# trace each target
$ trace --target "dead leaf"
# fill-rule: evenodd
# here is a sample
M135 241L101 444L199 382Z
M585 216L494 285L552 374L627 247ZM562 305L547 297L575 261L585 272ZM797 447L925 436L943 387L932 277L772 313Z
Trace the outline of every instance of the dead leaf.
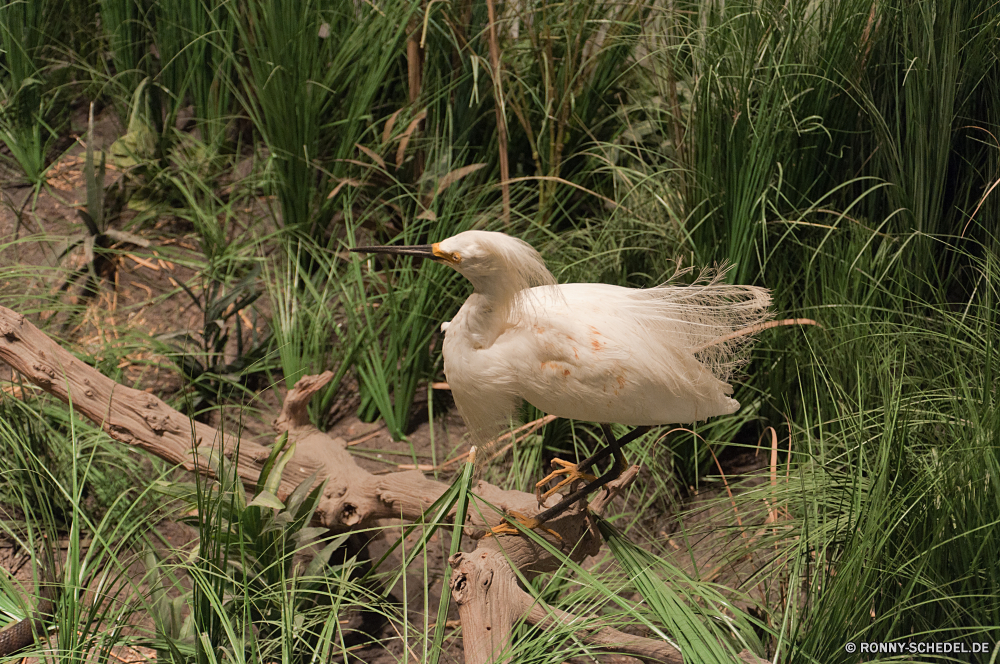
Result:
M369 157L374 161L384 170L386 166L385 161L376 153L370 149L356 142L356 147Z
M375 165L371 163L347 158L349 159L340 159L335 161L347 163L371 169Z
M426 118L428 110L424 109L415 116L401 136L401 140L396 155L396 164L397 168L402 165L406 149L414 131L416 130L420 122Z
M349 185L355 187L363 186L364 183L358 180L349 178L343 178L328 195L326 199L330 199L334 198L345 185Z
M138 265L146 267L155 271L159 271L161 269L159 265L154 264L150 261L146 259L141 258L133 254L125 254Z
M402 107L390 116L385 125L382 136L382 142L387 143L390 139L392 130L399 115L403 111Z
M484 167L488 164L482 163L477 163L458 168L448 173L439 181L435 196L439 195L449 186L460 179Z

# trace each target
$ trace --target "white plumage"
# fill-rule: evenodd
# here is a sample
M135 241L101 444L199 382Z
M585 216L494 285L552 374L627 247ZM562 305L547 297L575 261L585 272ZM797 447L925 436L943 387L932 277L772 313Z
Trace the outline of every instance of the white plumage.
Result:
M417 247L366 247L357 250L422 256L452 266L473 284L474 290L451 322L442 325L445 335L443 350L445 374L459 410L477 444L482 445L506 429L523 399L547 414L587 421L641 426L692 422L737 411L728 380L754 333L769 316L770 295L765 288L724 284L719 271L704 274L697 284L684 286L667 284L648 289L633 289L598 283L557 284L538 252L522 240L497 232L467 231L436 244Z
M506 428L522 398L548 414L587 421L639 425L687 423L737 411L739 404L730 397L733 388L726 382L750 336L725 339L732 332L763 321L768 315L769 295L764 288L721 284L717 275L706 283L688 286L665 285L649 289L633 289L610 285L582 283L557 285L537 252L524 241L499 233L469 230L433 246L436 259L451 265L473 283L475 290L446 328L443 352L445 373L458 407L477 442L484 443Z

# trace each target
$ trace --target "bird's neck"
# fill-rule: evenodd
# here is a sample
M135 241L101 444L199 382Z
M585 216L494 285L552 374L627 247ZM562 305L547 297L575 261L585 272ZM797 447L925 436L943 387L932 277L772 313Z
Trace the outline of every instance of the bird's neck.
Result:
M476 289L468 298L453 322L458 323L475 347L484 348L490 347L506 327L505 321L509 302L505 303L496 293L484 293Z
M519 292L525 288L522 280L518 280L515 276L504 273L498 274L494 273L487 275L465 275L474 287L473 295L478 297L479 307L484 313L492 315L492 312L498 312L502 317L506 317L510 307L516 299Z
M510 288L509 284L505 289L505 281L508 285L511 281L505 277L489 274L476 274L462 273L473 286L473 293L490 301L495 301L504 297L505 290Z

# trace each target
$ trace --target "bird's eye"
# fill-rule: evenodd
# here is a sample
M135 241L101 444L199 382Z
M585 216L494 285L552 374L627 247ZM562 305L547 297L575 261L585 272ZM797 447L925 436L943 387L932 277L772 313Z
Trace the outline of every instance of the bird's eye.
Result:
M456 265L461 262L461 256L456 252L448 252L441 249L439 243L431 244L433 256L435 260L439 260L451 264Z

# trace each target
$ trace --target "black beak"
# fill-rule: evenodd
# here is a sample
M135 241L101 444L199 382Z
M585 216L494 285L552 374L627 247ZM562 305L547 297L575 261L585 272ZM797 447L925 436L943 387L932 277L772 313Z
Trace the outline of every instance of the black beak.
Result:
M433 245L429 244L425 245L401 246L373 246L352 248L350 251L356 252L379 253L409 256L434 260L438 259L433 250Z

